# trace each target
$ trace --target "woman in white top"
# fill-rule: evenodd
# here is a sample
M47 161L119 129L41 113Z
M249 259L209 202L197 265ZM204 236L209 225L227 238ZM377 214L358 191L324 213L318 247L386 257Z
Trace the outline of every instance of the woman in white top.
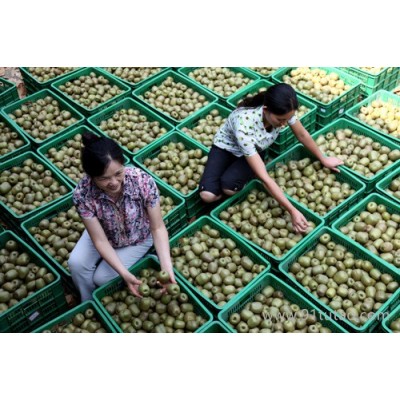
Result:
M203 201L211 203L220 199L223 194L230 196L241 190L253 178L259 178L269 192L291 215L294 229L298 232L305 232L308 226L306 218L289 201L274 180L268 175L263 160L266 150L277 138L281 130L288 124L299 141L326 167L336 172L340 172L337 167L343 163L340 159L333 157L325 157L295 114L298 107L298 102L296 94L293 88L286 84L282 83L270 87L268 90L243 100L234 111L230 114L225 123L216 134L200 184L200 195Z

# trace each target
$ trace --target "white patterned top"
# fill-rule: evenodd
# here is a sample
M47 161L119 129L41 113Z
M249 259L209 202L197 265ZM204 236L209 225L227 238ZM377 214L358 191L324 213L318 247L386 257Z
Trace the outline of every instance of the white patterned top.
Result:
M263 122L263 106L255 108L248 108L242 107L238 108L231 113L224 124L219 129L214 138L214 145L230 152L237 157L246 156L251 156L269 147L277 138L279 133L283 128L274 128L269 133L265 128ZM295 114L287 123L292 126L297 120Z

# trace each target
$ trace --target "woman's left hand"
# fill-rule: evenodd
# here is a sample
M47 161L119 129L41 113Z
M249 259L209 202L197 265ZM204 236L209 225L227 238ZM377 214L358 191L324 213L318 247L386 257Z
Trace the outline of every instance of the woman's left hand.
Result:
M337 167L340 165L344 165L344 162L341 160L335 157L324 157L321 163L322 163L324 167L328 168L335 172L340 172L340 171Z

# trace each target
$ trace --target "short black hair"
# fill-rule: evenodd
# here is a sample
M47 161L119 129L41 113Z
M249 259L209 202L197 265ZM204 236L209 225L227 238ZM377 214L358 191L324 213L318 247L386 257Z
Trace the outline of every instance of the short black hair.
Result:
M87 132L82 135L82 141L84 146L81 153L81 158L82 166L87 175L91 177L97 177L103 175L111 161L117 161L123 165L124 161L123 152L120 146L112 139L102 136L98 136Z

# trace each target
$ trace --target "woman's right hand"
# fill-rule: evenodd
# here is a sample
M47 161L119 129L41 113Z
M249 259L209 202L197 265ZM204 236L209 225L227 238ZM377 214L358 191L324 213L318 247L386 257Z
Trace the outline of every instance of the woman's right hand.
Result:
M134 275L127 271L127 272L123 277L124 280L128 288L135 296L140 298L142 297L139 292L138 287L139 289L139 286L142 282L134 276Z
M298 233L303 233L308 229L309 225L307 220L301 212L296 209L295 209L291 212L292 224L295 232Z

